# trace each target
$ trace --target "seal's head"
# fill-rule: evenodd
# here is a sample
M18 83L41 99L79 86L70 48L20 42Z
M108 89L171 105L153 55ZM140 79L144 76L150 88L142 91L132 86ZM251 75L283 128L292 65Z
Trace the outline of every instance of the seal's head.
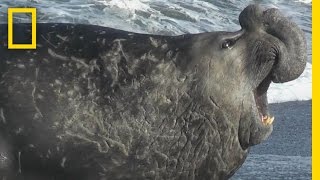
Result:
M241 147L245 150L250 146L259 143L270 135L274 118L268 112L267 91L271 82L278 83L283 83L297 78L304 70L306 63L306 44L304 33L299 29L297 25L291 22L276 9L272 9L262 10L258 5L250 5L241 12L239 19L242 29L236 32L221 32L205 33L199 36L193 46L192 56L194 60L189 67L198 69L199 79L198 85L203 96L210 97L218 107L223 107L227 114L233 114L229 118L238 129L239 140Z

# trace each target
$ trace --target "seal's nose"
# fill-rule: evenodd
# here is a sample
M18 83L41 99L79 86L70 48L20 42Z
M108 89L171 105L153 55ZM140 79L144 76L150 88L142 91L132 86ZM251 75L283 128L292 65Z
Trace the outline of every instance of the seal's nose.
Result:
M258 28L262 25L262 19L263 11L260 6L256 5L249 5L240 13L239 18L239 22L242 28L248 31L252 31Z

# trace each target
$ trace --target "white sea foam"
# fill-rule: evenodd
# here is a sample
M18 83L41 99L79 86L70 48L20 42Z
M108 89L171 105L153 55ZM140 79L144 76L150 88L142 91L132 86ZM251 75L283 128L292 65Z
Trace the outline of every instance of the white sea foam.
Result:
M269 90L268 91L268 99L269 103L275 103L288 101L303 100L308 100L312 99L312 65L308 62L305 70L301 76L297 79L283 84L278 84L272 83Z
M141 10L147 10L151 8L145 3L148 1L134 0L113 0L109 1L101 0L97 0L100 2L108 6L115 7L128 10L130 11Z
M302 2L308 4L312 3L312 0L295 0L298 2Z

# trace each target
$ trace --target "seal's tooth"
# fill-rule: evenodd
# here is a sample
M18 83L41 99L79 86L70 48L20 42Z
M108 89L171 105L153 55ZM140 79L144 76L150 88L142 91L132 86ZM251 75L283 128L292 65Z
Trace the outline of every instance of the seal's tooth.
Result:
M268 116L261 116L261 121L264 123L268 118Z
M271 125L273 123L274 119L274 117L269 117L266 123L267 125Z
M274 119L274 117L264 116L263 115L262 120L263 124L267 125L271 125L273 123Z

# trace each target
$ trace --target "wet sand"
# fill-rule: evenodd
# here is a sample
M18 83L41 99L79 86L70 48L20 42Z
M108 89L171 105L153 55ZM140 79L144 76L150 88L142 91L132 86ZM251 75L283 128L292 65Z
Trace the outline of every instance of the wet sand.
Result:
M231 179L235 180L264 179L311 179L311 101L296 101L292 102L288 102L275 104L271 104L270 111L275 117L274 128L273 132L267 140L261 144L252 147L247 159L243 165Z

